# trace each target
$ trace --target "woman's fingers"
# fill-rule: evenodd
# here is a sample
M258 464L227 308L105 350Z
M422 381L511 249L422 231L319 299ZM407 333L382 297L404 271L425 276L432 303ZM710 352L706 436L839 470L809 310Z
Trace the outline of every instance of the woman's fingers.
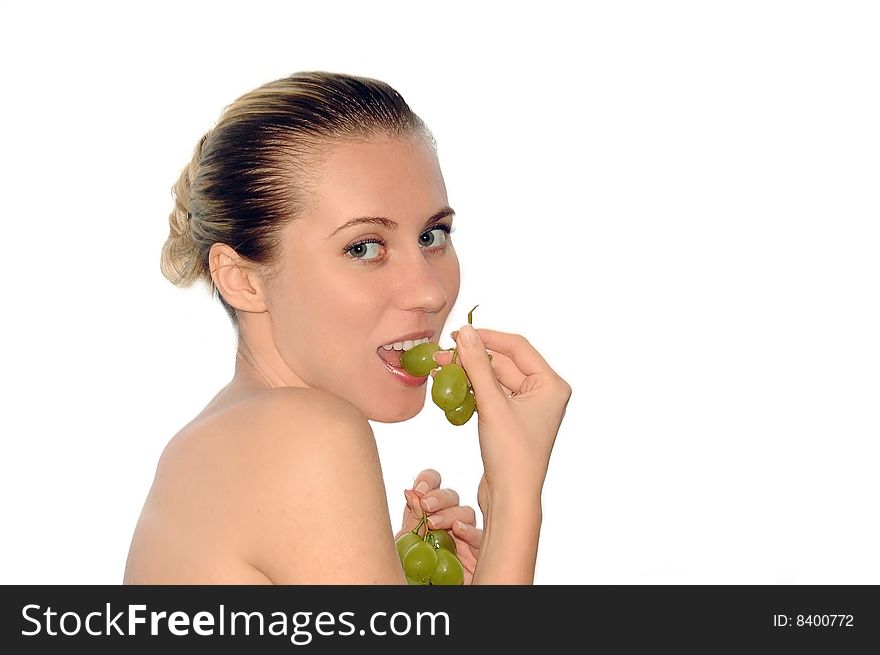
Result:
M557 374L534 347L521 335L496 331L482 328L475 329L487 349L507 355L525 376L543 373ZM457 337L458 332L453 332L453 338Z
M457 521L476 527L476 518L474 509L468 506L456 506L447 508L439 512L433 513L428 516L428 526L432 529L451 529L453 524Z
M424 494L433 489L439 488L441 481L441 476L435 469L425 469L417 475L412 488L420 494Z
M476 527L476 515L474 509L468 506L460 506L459 494L451 489L438 489L430 491L426 496L419 496L411 490L404 490L407 506L401 532L409 531L415 528L421 521L424 515L428 514L427 520L429 529L451 529L454 522L458 521Z
M416 476L411 490L403 490L406 501L403 520L403 532L413 529L422 518L425 510L420 499L426 494L433 494L438 489L441 482L441 474L433 469L425 469ZM443 494L432 496L440 507L440 502L449 498L449 494L445 492L450 490L444 490ZM457 505L457 494L454 501Z
M490 361L497 378L505 389L506 393L512 391L518 391L527 377L519 370L514 362L508 356L503 353L489 349ZM452 361L452 353L447 351L438 351L434 356L434 361L440 366L446 366ZM432 371L432 377L436 371Z
M511 359L506 355L497 351L491 351L492 358L491 363L497 378L505 388L511 391L519 392L527 377L519 370Z
M474 549L479 549L481 544L483 531L474 525L461 521L454 521L451 527L454 537L465 542Z
M451 351L447 350L442 350L435 352L432 358L438 366L445 366L451 363L453 355Z
M458 333L457 350L460 363L464 367L481 407L488 407L490 403L494 403L506 397L504 390L497 379L485 348L479 335L470 325L464 325Z
M406 501L406 506L404 511L402 531L407 531L411 530L416 526L423 516L423 512L420 506L419 498L410 490L404 490L404 494Z
M427 492L420 499L421 508L428 512L433 512L442 510L449 507L456 506L459 504L459 496L457 492L451 489L438 489Z

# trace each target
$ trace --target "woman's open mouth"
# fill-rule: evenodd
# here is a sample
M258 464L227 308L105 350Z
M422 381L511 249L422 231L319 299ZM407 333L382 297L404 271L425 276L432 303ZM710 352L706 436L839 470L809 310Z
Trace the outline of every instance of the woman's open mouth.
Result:
M388 373L404 384L411 387L420 386L426 382L428 376L414 376L403 369L400 363L401 354L405 351L421 343L431 340L427 337L419 339L409 340L381 346L377 349L377 355L382 360L382 364Z

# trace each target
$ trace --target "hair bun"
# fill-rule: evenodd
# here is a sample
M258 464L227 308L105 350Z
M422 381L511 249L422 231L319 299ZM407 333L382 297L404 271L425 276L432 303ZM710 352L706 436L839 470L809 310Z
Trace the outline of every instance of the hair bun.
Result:
M191 236L193 215L190 210L192 190L192 181L198 165L205 137L202 137L191 162L183 171L173 189L174 207L169 216L169 234L162 250L160 266L163 275L176 286L190 286L200 276L202 267L197 264L200 253L198 245Z

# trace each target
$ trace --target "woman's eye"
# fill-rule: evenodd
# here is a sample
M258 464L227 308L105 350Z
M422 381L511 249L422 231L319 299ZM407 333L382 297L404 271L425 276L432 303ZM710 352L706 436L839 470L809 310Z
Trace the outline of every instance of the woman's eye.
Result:
M442 228L436 228L422 234L420 237L420 244L425 247L442 247L448 242L449 230Z
M345 249L345 254L352 259L367 263L380 263L384 257L384 249L387 245L385 241L377 238L370 238L352 244ZM419 238L419 243L422 248L434 251L441 251L448 245L452 228L447 226L440 225L421 234Z
M381 254L381 243L375 242L360 242L362 243L357 243L348 248L347 252L355 259L366 260L373 260Z

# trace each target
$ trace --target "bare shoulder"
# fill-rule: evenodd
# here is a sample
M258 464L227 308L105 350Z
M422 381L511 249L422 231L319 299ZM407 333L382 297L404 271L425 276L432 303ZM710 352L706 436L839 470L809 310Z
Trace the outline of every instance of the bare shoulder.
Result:
M305 439L330 430L335 435L344 435L350 437L368 437L368 441L372 442L372 430L365 416L355 407L344 399L320 390L289 387L264 390L229 408L226 421L234 417L246 420L263 436L270 439L281 438L284 443L289 443L292 435Z
M359 410L343 399L319 390L295 388L279 388L263 391L211 419L212 427L204 426L207 432L218 430L224 433L223 448L228 450L246 477L258 472L264 483L283 483L288 486L309 483L317 466L324 474L343 475L346 460L357 459L361 468L372 467L381 479L375 439L369 422ZM246 493L260 493L261 485L247 484Z
M192 533L185 547L203 552L221 548L249 571L269 582L283 583L366 582L395 582L397 570L380 464L371 426L361 412L347 401L322 391L294 388L263 390L190 425L173 439L162 454L151 496L155 506L164 508L165 520ZM360 570L337 562L346 560L345 550L336 543L351 530L362 530L377 545L366 557L375 559L373 566ZM349 553L356 562L358 553Z
M247 503L239 508L241 520L251 538L247 557L275 583L368 583L397 581L399 568L393 543L383 478L374 436L366 417L347 401L322 391L289 388L270 390L239 409L251 423L241 481ZM362 538L374 545L363 549Z
M216 468L226 459L230 466L270 466L275 462L286 466L302 460L313 448L320 453L338 447L356 448L375 451L372 429L363 414L348 402L334 395L318 390L287 387L260 391L190 424L173 438L162 453L159 468L173 469L180 466L191 467L198 462L211 462Z
M349 478L353 473L349 470L352 460L358 463L354 478L363 482L367 473L373 474L375 481L382 481L377 450L371 426L365 416L347 401L323 391L288 387L263 391L217 415L203 429L206 434L216 430L223 434L222 449L239 470L242 494L259 499L269 487L284 486L286 492L309 492L317 477Z

